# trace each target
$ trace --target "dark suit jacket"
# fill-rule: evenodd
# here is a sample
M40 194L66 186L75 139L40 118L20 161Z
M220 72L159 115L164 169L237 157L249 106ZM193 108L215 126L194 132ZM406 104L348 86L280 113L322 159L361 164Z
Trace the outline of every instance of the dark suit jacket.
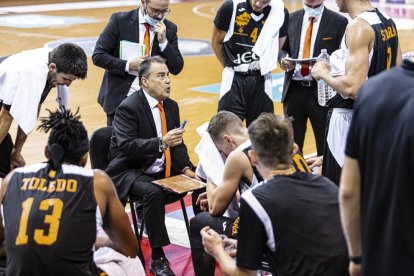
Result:
M136 177L142 175L154 162L163 155L159 151L159 137L157 137L156 127L149 104L142 90L139 90L126 98L119 106L114 117L112 138L108 156L109 164L106 170L108 174L114 181L119 195L121 199L125 198ZM184 143L171 148L171 175L179 175L186 166L193 167L188 155L187 148ZM167 121L167 130L169 131L180 126L179 109L177 103L170 99L165 99L163 103Z
M98 97L98 102L104 108L105 113L110 114L114 113L117 107L126 96L135 78L136 77L125 72L127 61L119 59L119 51L120 41L123 40L139 43L139 18L138 16L139 8L128 12L114 13L111 17L109 22L98 38L92 58L94 64L105 69L105 72ZM164 23L166 26L166 37L168 41L166 48L161 53L157 36L155 34L152 46L151 56L159 55L165 58L168 69L172 74L176 75L181 72L184 64L183 58L178 48L177 33L177 26L165 18Z
M348 21L346 18L339 14L330 10L325 7L321 17L321 21L319 26L317 35L315 41L312 57L317 57L320 53L322 49L326 49L329 54L340 48L340 46ZM303 8L301 10L291 13L289 22L288 35L279 55L279 60L283 59L288 53L291 58L298 58L300 43L301 32L304 13ZM286 97L290 82L292 78L294 70L285 73L285 77L282 96L282 103Z

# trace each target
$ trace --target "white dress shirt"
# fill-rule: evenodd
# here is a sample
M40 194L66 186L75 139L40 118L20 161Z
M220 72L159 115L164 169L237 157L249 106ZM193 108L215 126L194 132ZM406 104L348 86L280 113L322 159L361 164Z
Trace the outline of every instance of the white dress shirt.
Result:
M159 101L154 98L151 96L143 89L144 94L149 104L154 120L158 137L162 138L162 127L160 115L160 111L157 105ZM164 171L165 155L164 157L164 153L161 158L157 159L156 160L145 172L145 173L150 174L158 173L159 172Z
M300 46L298 56L299 59L302 59L303 57L304 46L306 33L309 25L310 23L310 19L309 21L310 16L305 12L303 18L301 35L300 42ZM311 42L310 55L311 58L314 50L314 46L320 23L321 19L324 9L324 7L322 7L322 11L320 12L319 16L314 18L313 23ZM292 78L295 80L312 80L312 77L309 69L309 75L307 76L302 76L301 73L301 65L297 62ZM315 54L319 55L319 52Z

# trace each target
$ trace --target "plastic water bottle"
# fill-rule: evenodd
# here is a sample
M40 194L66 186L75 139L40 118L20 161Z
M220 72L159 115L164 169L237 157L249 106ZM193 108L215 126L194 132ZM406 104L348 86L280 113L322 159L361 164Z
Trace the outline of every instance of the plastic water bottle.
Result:
M318 89L318 102L320 106L326 106L327 102L333 97L336 95L336 91L334 90L329 86L327 84L323 79L319 79L317 83ZM328 54L326 49L322 49L320 54L317 59L318 62L322 61L328 63L329 65L330 59L330 55Z

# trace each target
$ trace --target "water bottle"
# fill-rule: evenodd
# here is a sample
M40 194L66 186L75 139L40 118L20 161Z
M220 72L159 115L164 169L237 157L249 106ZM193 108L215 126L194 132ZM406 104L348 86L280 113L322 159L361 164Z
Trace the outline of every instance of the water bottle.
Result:
M317 83L318 91L318 104L321 106L326 106L327 102L333 97L336 95L336 91L334 90L329 86L327 84L323 79L319 79ZM329 64L330 60L330 55L328 54L326 49L322 49L320 54L317 59L318 62L322 61L325 62Z

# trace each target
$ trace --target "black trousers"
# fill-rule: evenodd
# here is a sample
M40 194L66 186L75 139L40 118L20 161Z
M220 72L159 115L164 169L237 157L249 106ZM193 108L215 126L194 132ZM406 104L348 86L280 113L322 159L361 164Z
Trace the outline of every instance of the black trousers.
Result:
M223 234L230 238L237 239L238 222L238 218L234 219L226 217L215 217L211 216L208 212L201 212L190 221L190 239L191 251L193 263L194 271L197 276L207 276L214 275L215 269L215 259L205 252L204 249L200 233L200 230L206 226L209 226L219 234Z
M325 136L326 119L328 108L320 106L317 101L317 88L315 80L312 82L312 86L305 86L301 85L301 82L291 80L286 96L283 102L283 105L285 116L292 117L293 119L294 140L298 145L301 151L303 152L303 148L308 119L309 117L314 133L318 155L323 155L324 152Z
M249 126L262 112L273 113L274 111L273 100L269 98L265 92L264 87L264 77L260 75L260 70L254 73L249 74L235 73L230 91L225 94L219 101L218 107L218 111L226 110L236 114L242 121L246 118L246 125Z
M114 118L115 112L114 113L108 114L107 115L107 126L112 126Z
M2 143L0 143L0 178L4 178L10 171L10 159L13 148L13 142L11 137L9 133L8 133L4 139Z
M129 191L129 196L142 202L143 206L144 220L151 248L163 247L171 243L170 242L165 224L165 205L177 201L185 196L187 194L177 194L166 190L152 183L152 180L164 178L164 172L162 172L157 174L149 175L144 174L136 178ZM200 211L196 206L195 202L199 194L206 189L193 192L192 199L194 213L196 214Z
M162 247L170 244L170 242L165 224L165 205L176 201L185 196L187 194L177 194L167 191L152 183L153 180L163 178L164 176L164 172L158 174L150 175L145 174L137 177L130 189L129 194L130 197L141 200L143 204L143 209L145 224L150 244L152 248Z

